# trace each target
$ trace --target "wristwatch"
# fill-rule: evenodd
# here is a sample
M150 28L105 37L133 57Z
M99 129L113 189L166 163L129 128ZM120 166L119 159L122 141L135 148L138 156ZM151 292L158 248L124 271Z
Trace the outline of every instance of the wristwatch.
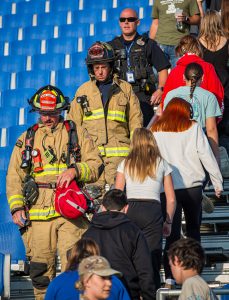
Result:
M164 90L164 87L159 87L156 89L160 89L163 93Z

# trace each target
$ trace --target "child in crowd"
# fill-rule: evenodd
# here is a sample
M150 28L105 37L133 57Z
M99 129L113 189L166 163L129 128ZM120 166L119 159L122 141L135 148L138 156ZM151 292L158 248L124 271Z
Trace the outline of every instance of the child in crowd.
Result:
M207 284L204 280L200 275L204 266L205 258L204 251L199 242L191 238L181 239L173 243L169 249L168 254L169 262L173 275L175 279L178 284L182 284L182 289L178 300L213 300L217 299Z

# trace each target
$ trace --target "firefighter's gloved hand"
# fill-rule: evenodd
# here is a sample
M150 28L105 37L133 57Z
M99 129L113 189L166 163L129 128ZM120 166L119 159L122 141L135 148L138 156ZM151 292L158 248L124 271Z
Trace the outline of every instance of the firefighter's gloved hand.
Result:
M39 190L37 185L33 177L28 175L25 178L24 182L23 191L23 195L25 198L26 204L30 205L30 206L35 204L37 199L38 199L39 194Z

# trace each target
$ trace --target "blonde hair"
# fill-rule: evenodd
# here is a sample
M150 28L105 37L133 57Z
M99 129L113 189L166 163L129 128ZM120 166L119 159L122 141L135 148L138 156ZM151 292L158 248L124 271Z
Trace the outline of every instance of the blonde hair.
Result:
M125 170L132 179L133 180L137 180L143 182L147 176L152 178L156 178L156 171L158 163L158 158L160 161L161 156L155 139L151 131L147 129L143 128L138 128L134 131L131 143L131 149L129 154L125 160Z
M221 10L222 26L227 39L229 39L229 5L228 0L222 0L221 3Z
M221 37L225 37L225 35L223 31L222 23L220 14L217 11L213 10L208 10L203 18L202 18L200 26L199 39L202 39L206 44L206 48L216 50L218 46L220 43Z
M195 37L190 35L185 35L187 36L182 37L179 42L175 49L176 55L181 57L182 56L186 53L192 53L202 58L203 55L201 46L199 42Z

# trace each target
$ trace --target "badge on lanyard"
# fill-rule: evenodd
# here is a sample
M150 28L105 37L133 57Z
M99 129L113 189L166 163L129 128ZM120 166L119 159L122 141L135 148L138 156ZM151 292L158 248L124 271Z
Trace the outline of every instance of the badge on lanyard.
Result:
M135 81L134 72L130 70L129 69L126 73L127 82L130 83L135 83Z

